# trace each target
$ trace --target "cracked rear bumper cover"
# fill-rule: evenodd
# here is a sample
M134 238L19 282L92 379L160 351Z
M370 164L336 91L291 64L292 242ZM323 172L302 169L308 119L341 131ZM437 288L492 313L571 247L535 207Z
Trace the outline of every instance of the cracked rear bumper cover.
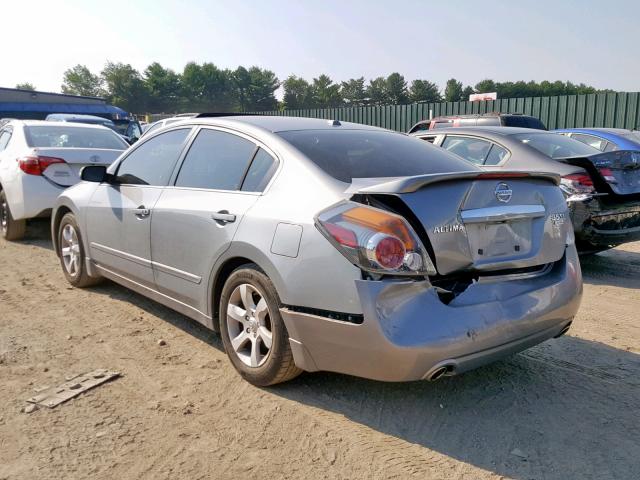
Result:
M567 326L578 310L582 292L582 278L574 245L568 247L564 259L558 262L550 272L538 278L473 284L448 305L442 303L434 289L428 282L356 281L365 320L358 325L293 311L283 308L281 312L290 336L295 362L301 368L308 371L326 370L384 381L408 381L422 379L441 364L452 364L456 373L466 371L533 346L557 335Z
M597 246L613 246L640 240L640 206L638 202L620 205L615 208L602 209L599 203L593 200L586 202L576 202L571 204L570 208L576 239Z

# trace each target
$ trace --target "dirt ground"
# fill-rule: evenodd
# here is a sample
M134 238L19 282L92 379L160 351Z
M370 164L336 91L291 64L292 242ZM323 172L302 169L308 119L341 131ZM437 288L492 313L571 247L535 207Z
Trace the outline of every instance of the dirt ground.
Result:
M267 389L256 388L241 380L227 360L218 337L187 318L110 282L84 291L67 286L47 235L47 223L31 224L28 239L19 243L0 242L0 479L117 479L292 478L365 479L400 478L445 479L640 479L640 243L626 245L583 261L585 292L582 307L569 334L482 369L434 383L387 384L329 373L306 374L287 384ZM68 375L98 368L116 369L124 375L53 409L22 413L25 402L40 387L61 384Z

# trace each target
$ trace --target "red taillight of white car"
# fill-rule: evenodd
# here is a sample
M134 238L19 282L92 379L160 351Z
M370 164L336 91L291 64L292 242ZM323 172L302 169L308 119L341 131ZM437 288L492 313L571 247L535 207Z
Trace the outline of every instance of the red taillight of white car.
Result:
M413 229L404 218L386 211L353 202L342 202L320 213L316 218L316 226L325 236L350 262L367 271L383 274L404 275L435 275L436 270L426 250Z
M31 155L23 157L17 159L19 167L25 174L42 176L45 170L52 164L62 164L66 163L64 159L53 157Z

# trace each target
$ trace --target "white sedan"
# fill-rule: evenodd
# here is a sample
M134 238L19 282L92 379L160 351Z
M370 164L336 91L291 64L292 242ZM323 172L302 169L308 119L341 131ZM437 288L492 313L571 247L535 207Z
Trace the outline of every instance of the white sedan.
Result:
M56 197L65 189L80 181L80 169L87 165L110 165L122 152L128 148L128 144L116 133L106 127L72 123L22 120L12 120L0 127L0 233L6 240L19 240L24 236L26 219L49 216Z

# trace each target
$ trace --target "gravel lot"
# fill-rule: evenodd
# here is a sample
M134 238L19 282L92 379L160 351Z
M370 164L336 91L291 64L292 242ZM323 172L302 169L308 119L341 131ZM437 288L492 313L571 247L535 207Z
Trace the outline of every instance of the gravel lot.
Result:
M569 334L493 365L456 377L433 383L386 384L329 373L306 374L285 385L261 390L242 381L228 362L218 337L189 319L110 282L88 290L71 289L65 281L48 238L46 221L31 223L26 241L0 245L0 479L108 478L113 479L293 478L552 479L640 479L640 243L630 244L584 260L585 291L582 307ZM53 409L22 413L25 402L40 387L61 384L68 375L100 368L116 369L124 375Z

